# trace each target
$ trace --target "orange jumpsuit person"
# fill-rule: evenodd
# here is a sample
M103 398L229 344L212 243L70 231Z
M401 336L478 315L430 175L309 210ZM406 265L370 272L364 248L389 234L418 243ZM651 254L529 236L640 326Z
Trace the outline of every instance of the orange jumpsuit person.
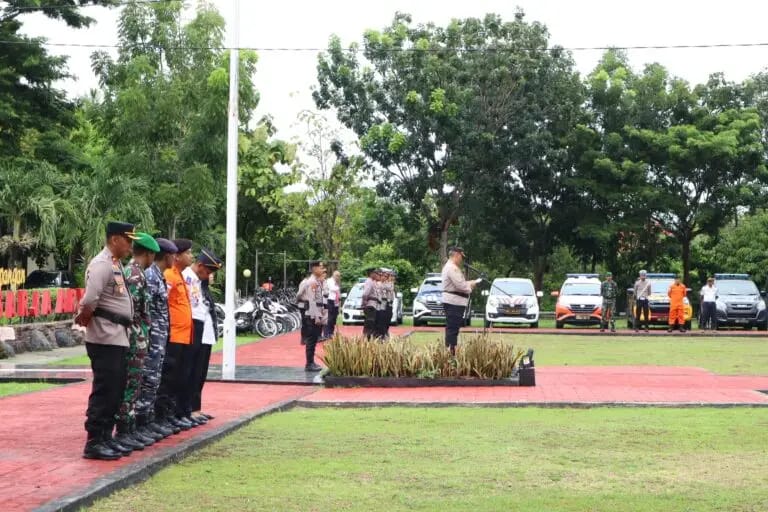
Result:
M668 291L668 295L670 299L669 324L669 332L672 332L673 328L678 327L680 332L684 332L685 319L684 318L684 302L687 292L687 287L680 282L680 278L676 277L674 282L670 287Z

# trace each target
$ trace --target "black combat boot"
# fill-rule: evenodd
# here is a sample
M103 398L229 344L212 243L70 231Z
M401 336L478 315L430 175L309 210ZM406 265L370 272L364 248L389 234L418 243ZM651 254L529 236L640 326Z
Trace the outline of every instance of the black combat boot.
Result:
M130 432L131 437L138 442L143 444L145 447L149 447L155 443L155 439L154 436L149 436L142 433L136 425L132 425Z
M117 431L117 435L115 437L115 441L135 451L140 451L144 449L145 445L134 438L131 433L130 427L126 424L118 423L116 431Z
M113 437L112 432L112 427L103 431L102 436L103 441L105 445L112 449L112 450L122 454L124 456L129 456L133 452L132 448L127 446L120 443Z
M173 426L183 431L190 430L193 426L188 422L183 420L175 416L168 417L168 422Z
M166 437L179 433L181 429L172 425L165 419L156 418L149 426L150 428Z
M165 436L149 428L149 419L145 416L141 416L136 418L136 426L137 432L143 436L151 439L155 442L162 440Z
M122 457L121 453L112 449L105 443L100 434L96 433L88 433L88 437L85 446L82 458L100 460L116 460Z

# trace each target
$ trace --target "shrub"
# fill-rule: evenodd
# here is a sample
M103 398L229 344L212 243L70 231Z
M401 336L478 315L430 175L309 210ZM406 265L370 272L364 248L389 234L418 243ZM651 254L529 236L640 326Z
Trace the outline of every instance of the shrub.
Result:
M335 376L447 378L503 379L511 377L524 352L502 342L493 340L486 334L470 335L457 349L455 358L444 345L436 343L425 346L415 346L406 338L394 338L387 342L368 340L362 337L349 337L337 336L325 343L323 361L327 367L329 374Z

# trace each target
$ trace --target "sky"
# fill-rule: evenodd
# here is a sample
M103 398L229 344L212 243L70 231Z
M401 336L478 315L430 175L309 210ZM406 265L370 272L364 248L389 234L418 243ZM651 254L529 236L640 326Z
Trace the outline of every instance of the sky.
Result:
M454 18L481 17L490 11L511 20L517 8L523 8L528 20L542 22L549 28L552 43L569 48L575 47L747 43L768 42L765 24L768 19L768 2L733 0L728 2L707 0L650 0L629 2L616 0L438 0L390 0L374 2L359 0L282 0L274 2L239 0L240 47L259 48L326 48L331 33L340 36L344 44L360 40L366 28L383 29L397 11L410 13L416 22L431 22L444 25ZM305 130L295 119L302 110L315 108L311 98L311 88L316 82L317 52L289 52L261 51L254 81L262 98L254 119L270 113L282 138L298 138ZM629 53L633 66L640 70L645 63L660 62L675 75L694 83L704 82L712 72L724 72L729 80L741 80L768 66L768 47L742 48L634 50ZM30 35L47 37L50 42L115 45L118 10L93 7L83 10L98 21L86 30L69 30L63 23L50 20L36 14L25 17L24 31ZM83 95L98 85L90 67L90 55L94 49L61 47L51 49L52 53L69 56L69 70L76 78L59 84L72 98ZM603 51L573 52L578 70L584 75L594 68ZM212 0L231 28L233 19L233 0ZM193 17L191 7L186 16Z

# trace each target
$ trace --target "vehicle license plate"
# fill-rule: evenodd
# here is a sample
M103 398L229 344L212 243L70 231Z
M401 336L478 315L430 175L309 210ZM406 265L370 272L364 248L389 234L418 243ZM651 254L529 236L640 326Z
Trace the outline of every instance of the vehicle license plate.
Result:
M741 324L745 324L749 322L749 320L747 319L735 319L735 323Z
M668 321L668 317L658 317L657 320L661 322L666 322Z
M577 315L576 318L578 320L590 320L591 318L591 316L589 315Z

